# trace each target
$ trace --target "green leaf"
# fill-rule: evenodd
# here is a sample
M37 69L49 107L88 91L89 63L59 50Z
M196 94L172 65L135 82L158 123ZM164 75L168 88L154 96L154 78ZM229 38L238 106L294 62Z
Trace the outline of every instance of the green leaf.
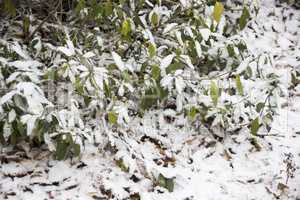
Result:
M158 101L161 100L162 100L168 96L168 90L163 88L162 87L158 85L157 87L153 87L146 90L144 95L141 99L140 107L142 110L146 110L157 104Z
M174 180L172 179L167 179L166 182L166 190L167 188L169 192L173 192L174 188Z
M235 55L235 53L234 48L232 44L228 44L230 45L227 45L227 51L230 57L234 57Z
M75 12L79 13L86 5L86 4L85 0L79 0L76 6L75 11Z
M158 179L158 185L165 188L170 192L173 192L174 188L174 179L172 178L166 178L161 174L159 174Z
M56 159L59 160L65 160L67 156L67 155L69 152L69 146L68 142L62 139L62 137L60 137L57 142L56 150L55 155Z
M259 122L259 118L258 117L254 119L251 123L251 129L250 130L252 135L256 135L258 131L260 126Z
M117 124L118 114L114 112L109 112L108 115L108 120L110 124Z
M127 19L123 21L121 29L121 33L123 37L128 38L130 36L131 30L131 23L129 19Z
M132 194L130 197L130 200L140 200L141 198L139 194L138 193L134 193L136 194Z
M151 16L151 23L153 27L157 27L159 24L159 15L158 17L157 13L153 12Z
M140 107L143 109L141 110L146 110L150 108L157 103L157 102L159 98L158 94L157 93L155 88L149 88L149 89L145 91L145 95L142 97Z
M23 33L26 38L29 34L30 25L30 21L29 17L25 16L23 20Z
M257 151L261 151L262 147L261 146L257 140L256 138L250 138L250 143L255 147Z
M75 79L75 88L79 95L83 96L84 94L84 85L82 84L80 79L78 75Z
M192 120L194 120L198 112L198 109L196 107L192 107L192 109L191 107L188 113L188 117Z
M214 8L213 13L213 17L216 22L217 20L217 23L219 23L221 18L224 11L224 7L222 3L218 2L216 2Z
M219 96L220 95L219 93L219 89L217 85L214 81L211 81L210 91L210 95L214 105L215 106L217 105Z
M159 66L155 65L153 66L152 67L151 74L153 79L158 80L159 80L160 76L160 74L161 70L160 70Z
M157 86L157 90L159 97L160 100L162 100L168 96L168 89L164 89L163 87L159 86Z
M247 45L243 42L242 41L237 44L237 49L238 47L239 51L244 52L246 49L247 51Z
M150 43L149 43L148 47L148 51L150 58L153 58L156 54L156 46L154 44Z
M4 11L8 13L8 14L12 16L16 16L16 8L12 0L4 0Z
M10 138L10 144L14 145L18 144L17 143L18 134L17 133L13 131L11 134L9 140Z
M104 15L106 16L110 16L113 12L113 5L111 1L106 1L108 2L104 3Z
M240 79L240 75L236 75L235 79L236 85L239 95L243 96L244 94L244 92L242 84Z
M239 19L239 24L240 30L243 30L246 26L247 22L249 21L250 15L248 9L245 7L244 6L241 17Z
M175 72L176 70L184 68L184 65L178 62L175 62L171 64L166 68L166 72L167 74Z
M122 159L118 159L120 160L116 160L116 164L121 170L125 172L129 172L129 167L127 167Z
M80 145L75 143L71 146L73 146L73 150L74 156L78 157L80 155L81 149Z
M265 105L265 103L261 102L257 104L256 105L256 110L258 113L261 112L262 108L263 109Z
M0 121L0 144L3 144L1 145L5 144L6 141L4 137L4 126L5 122L4 121Z
M111 97L112 93L111 95L111 90L107 83L105 82L107 81L103 81L104 88L104 92L106 97Z

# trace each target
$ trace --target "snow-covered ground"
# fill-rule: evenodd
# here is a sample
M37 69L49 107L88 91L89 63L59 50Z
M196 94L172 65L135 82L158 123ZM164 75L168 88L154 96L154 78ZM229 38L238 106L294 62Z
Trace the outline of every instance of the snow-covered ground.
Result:
M105 142L98 145L87 145L79 161L75 160L57 161L49 159L49 153L33 150L28 153L28 159L19 160L16 154L4 157L0 154L2 161L0 168L0 199L12 199L37 200L48 199L63 200L116 199L147 200L259 200L283 199L300 200L300 86L285 96L280 98L281 107L272 126L272 130L263 137L256 137L250 136L249 132L243 132L237 135L225 136L225 140L221 143L217 141L208 133L190 133L188 129L178 127L175 123L180 122L180 118L175 118L173 123L167 123L158 130L154 129L151 123L157 119L149 119L144 125L144 129L149 124L153 129L153 135L147 135L131 133L122 133L122 143L116 145L123 146L124 152L129 149L133 152L134 157L126 156L121 150L114 156L107 152L114 151L113 147L104 146ZM253 54L268 53L273 59L274 71L287 86L290 81L290 71L294 68L299 68L300 44L300 11L289 7L276 7L273 0L263 0L260 11L255 22L251 23L252 28L247 28L241 33ZM162 173L166 177L174 180L174 192L169 192L164 188L154 185L152 178L158 175L149 173ZM124 163L130 163L129 171L123 170L116 163L117 157L122 157ZM158 120L163 119L163 115L168 113L160 112L157 116ZM126 134L132 134L128 138Z

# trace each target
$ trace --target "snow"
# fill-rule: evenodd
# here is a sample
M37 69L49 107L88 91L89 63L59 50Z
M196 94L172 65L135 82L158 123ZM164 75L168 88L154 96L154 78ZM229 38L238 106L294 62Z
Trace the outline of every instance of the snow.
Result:
M284 90L285 94L278 99L281 104L270 133L263 138L250 136L248 132L242 130L240 134L224 133L225 140L221 143L215 140L207 129L202 129L197 133L189 130L189 124L172 110L156 111L151 111L141 120L135 119L131 120L127 114L127 104L117 105L113 108L118 114L118 120L120 124L126 124L134 129L124 133L111 132L109 136L112 141L116 134L123 139L115 141L115 145L121 150L113 157L100 146L86 144L82 157L78 160L55 161L46 153L33 149L29 154L29 158L13 161L3 162L0 166L0 198L33 200L44 199L54 199L59 200L72 199L127 199L135 193L139 193L142 200L255 200L270 200L278 198L289 200L300 200L300 90L299 85L295 90L296 95L289 97L289 92ZM300 12L288 8L282 13L283 8L275 6L272 0L262 2L256 24L252 22L254 29L261 31L256 39L252 29L246 28L242 33L245 40L253 54L267 53L273 56L273 67L274 73L280 76L280 80L285 84L287 90L291 68L299 68L299 62L296 58L299 54L300 43L298 37L292 34L299 31ZM39 89L34 84L24 83L19 85L17 89L1 97L0 104L7 102L24 87L30 87L29 94L24 94L30 101L39 103L31 106L33 112L40 113L39 104L49 102L45 100ZM68 127L67 122L73 126L77 123L81 124L74 104L70 113L64 109L61 113L61 123ZM175 78L175 87L180 95L185 86L180 73L174 76L168 75L162 79L162 85L168 88ZM175 185L174 192L170 193L165 189L154 184L158 174L163 174L167 178L174 178ZM291 163L295 165L294 177L287 180L287 164L283 162L289 155L293 155ZM122 71L128 68L117 53L112 52L112 56L117 67ZM161 59L160 66L164 71L171 63L176 55L171 54ZM17 67L24 67L28 69L40 65L29 61L25 61L21 63L11 63ZM129 167L128 173L121 170L115 162L115 158L122 158L125 165ZM60 47L58 50L69 56L73 55L72 44L68 42L68 47ZM23 51L19 44L15 44L14 49L23 59L29 59L27 53ZM294 12L294 18L282 23L282 15L287 15ZM242 71L250 64L248 59L238 67L237 71ZM253 82L253 85L245 85L245 88L256 88L261 87L259 82ZM206 104L210 104L210 99L203 95L198 97ZM124 92L124 86L132 92L129 85L122 85L119 91L120 97ZM209 39L210 32L202 30L202 34L205 40ZM165 28L165 34L178 24L172 24ZM197 54L201 58L200 44L196 43ZM84 57L93 57L93 52L87 52ZM165 118L172 118L174 122L166 122ZM267 16L271 12L276 12L275 16ZM0 159L4 154L5 150L1 149ZM15 114L11 111L9 115L12 119ZM15 152L10 158L19 157ZM281 184L286 185L285 189L280 188ZM189 1L181 1L185 6ZM273 24L277 32L272 31ZM130 148L130 155L126 152ZM166 162L166 166L159 164ZM135 175L138 181L134 180ZM263 132L259 134L268 134Z
M125 63L123 62L121 58L116 52L112 52L112 56L115 63L120 70L123 71L127 68L125 68Z
M162 59L160 64L160 68L163 70L165 70L172 62L175 56L174 54L171 54L167 56Z
M200 32L204 40L204 41L208 41L209 38L211 34L211 31L208 29L200 29Z

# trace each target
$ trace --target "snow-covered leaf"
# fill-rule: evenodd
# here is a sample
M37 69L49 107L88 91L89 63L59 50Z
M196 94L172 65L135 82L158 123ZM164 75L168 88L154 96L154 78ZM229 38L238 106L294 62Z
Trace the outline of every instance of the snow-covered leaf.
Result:
M209 38L211 34L211 31L209 29L205 28L203 29L198 30L200 31L202 38L203 36L204 41L208 41Z
M180 94L182 93L184 88L185 88L185 83L183 79L181 78L183 77L178 76L180 77L176 77L175 80L175 84L177 92Z
M120 70L123 71L127 68L125 68L125 63L123 62L121 58L116 52L112 52L112 56L115 63Z
M173 78L173 77L168 75L166 76L162 79L160 83L162 87L166 88L172 84Z
M175 56L175 54L171 54L167 56L161 60L160 67L161 69L165 69L172 63L173 59Z

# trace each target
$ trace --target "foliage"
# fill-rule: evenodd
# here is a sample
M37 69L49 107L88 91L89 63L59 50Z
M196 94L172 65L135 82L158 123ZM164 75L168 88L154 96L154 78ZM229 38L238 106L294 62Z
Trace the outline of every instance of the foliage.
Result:
M109 0L100 2L93 0L78 0L76 5L66 10L66 19L62 17L60 22L63 26L58 26L54 15L50 13L46 24L33 13L21 22L7 26L8 31L0 42L0 68L1 86L5 91L0 100L0 138L3 143L15 144L19 141L26 140L36 145L47 144L50 150L55 151L56 159L64 159L70 155L78 155L86 140L91 141L95 134L103 133L108 134L111 130L128 128L129 121L135 118L142 119L144 114L152 110L164 109L165 103L175 98L176 104L173 110L189 119L194 129L207 128L212 131L219 127L229 134L244 129L255 135L261 126L269 129L276 107L276 96L280 94L280 83L275 75L269 72L273 64L267 54L256 57L251 56L238 31L244 29L255 13L253 5L245 5L241 7L242 12L236 11L239 16L234 24L226 9L231 6L219 2L193 1L119 1ZM14 9L9 0L4 9L13 16L23 11ZM15 36L19 34L20 28L29 35L35 33L29 41ZM160 184L171 191L170 182ZM20 22L20 18L15 18L16 22Z

